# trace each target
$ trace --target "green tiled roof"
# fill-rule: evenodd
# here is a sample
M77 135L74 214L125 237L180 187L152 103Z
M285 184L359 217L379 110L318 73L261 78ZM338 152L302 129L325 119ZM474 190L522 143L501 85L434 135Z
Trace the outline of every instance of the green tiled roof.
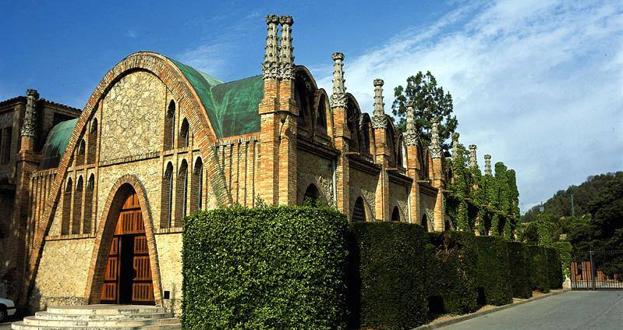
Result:
M59 123L52 128L48 135L42 151L41 168L48 168L57 167L64 153L73 130L79 118L77 118L65 121Z
M221 138L255 132L260 130L260 118L258 112L258 106L263 97L263 79L260 75L229 82L223 82L180 62L170 59L180 70L195 90L206 110L212 126L217 137Z

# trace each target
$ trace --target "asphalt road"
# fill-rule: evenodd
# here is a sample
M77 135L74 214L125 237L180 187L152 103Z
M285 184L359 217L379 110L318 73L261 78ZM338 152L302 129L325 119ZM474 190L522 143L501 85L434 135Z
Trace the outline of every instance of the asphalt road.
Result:
M448 330L475 329L502 329L506 330L525 329L533 330L540 329L623 329L623 290L616 291L572 291L491 313L469 320L442 328Z

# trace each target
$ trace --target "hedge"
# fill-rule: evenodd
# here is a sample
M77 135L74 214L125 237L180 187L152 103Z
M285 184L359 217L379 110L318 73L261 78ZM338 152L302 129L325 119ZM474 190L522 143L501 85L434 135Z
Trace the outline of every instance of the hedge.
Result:
M456 232L448 231L441 233L429 233L431 243L436 247L435 258L431 258L431 264L428 268L431 278L431 285L429 289L429 313L432 318L439 314L447 313L462 314L472 312L478 308L477 292L476 287L477 270L476 266L478 258L475 239L474 235L464 232Z
M347 221L343 215L331 209L304 207L270 207L250 209L238 207L202 212L186 219L183 236L183 309L182 324L185 329L228 328L313 328L326 329L346 326L346 297L345 280L347 248L345 239L347 231Z
M500 305L512 302L512 297L528 298L534 288L546 292L563 284L560 257L555 249L504 241L497 237L478 237L466 232L426 233L420 225L391 222L354 223L348 226L345 217L334 209L303 207L234 208L211 210L186 219L183 242L183 308L182 323L185 328L357 328L392 329L414 328L443 313L468 314L484 304Z
M507 242L508 255L511 262L509 264L511 276L510 278L513 297L522 298L530 298L532 295L532 290L530 278L529 266L527 256L526 246L524 243L516 242Z
M397 329L417 327L428 320L427 295L430 278L428 277L427 268L433 253L426 234L421 226L399 223L379 222L377 223L356 223L351 226L353 234L354 275L350 286L354 293L349 304L353 309L353 318L349 328Z

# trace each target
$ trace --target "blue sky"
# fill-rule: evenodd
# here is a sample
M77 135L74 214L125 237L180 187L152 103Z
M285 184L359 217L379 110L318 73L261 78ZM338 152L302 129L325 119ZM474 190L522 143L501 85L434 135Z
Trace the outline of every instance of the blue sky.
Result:
M156 51L190 64L223 80L231 80L260 73L265 34L264 16L269 13L293 15L295 62L309 67L321 86L330 89L331 52L345 52L346 89L357 96L363 108L370 111L372 100L372 80L378 77L386 80L386 112L392 102L392 88L420 70L431 70L441 84L453 93L462 143L478 145L481 164L483 153L492 153L494 162L501 160L518 172L521 206L525 210L571 184L579 184L589 175L623 169L623 3L619 1L510 0L470 1L444 1L273 1L184 2L162 1L0 1L0 100L23 94L27 88L36 88L44 98L81 108L107 70L128 54L140 50Z

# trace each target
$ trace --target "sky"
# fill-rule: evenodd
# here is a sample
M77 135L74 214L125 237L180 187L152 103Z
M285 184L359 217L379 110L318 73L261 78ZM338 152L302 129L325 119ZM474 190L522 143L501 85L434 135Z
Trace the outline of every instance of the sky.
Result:
M140 50L156 51L202 70L225 81L260 74L266 30L264 19L265 14L292 15L295 22L293 28L295 63L308 66L320 86L331 92L331 52L338 51L345 53L346 90L354 94L365 111L372 111L373 79L384 78L386 111L390 111L394 86L403 84L409 75L430 70L444 88L452 93L462 144L477 144L481 169L485 153L491 154L493 162L502 161L517 172L522 212L546 200L557 191L582 182L589 176L623 169L623 1L564 0L434 1L223 1L0 1L0 100L24 94L27 88L36 88L43 98L81 108L105 73L126 56Z

